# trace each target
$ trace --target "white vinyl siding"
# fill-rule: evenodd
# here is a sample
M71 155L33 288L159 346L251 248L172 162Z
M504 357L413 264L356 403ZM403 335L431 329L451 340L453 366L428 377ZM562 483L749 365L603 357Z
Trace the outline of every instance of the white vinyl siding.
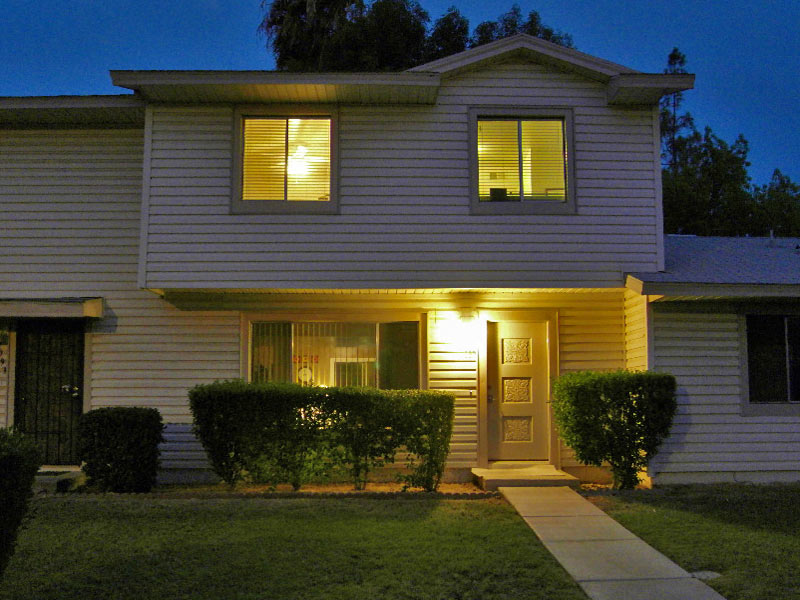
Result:
M656 481L663 484L702 481L764 481L795 480L800 478L800 417L741 416L741 348L740 316L733 314L708 314L660 311L653 304L655 369L676 375L678 386L678 409L671 434L662 447L655 463Z
M528 63L499 65L444 80L435 106L340 106L338 144L339 215L231 215L230 207L234 111L229 107L153 107L145 286L153 288L257 288L310 289L488 287L621 287L623 271L651 271L657 267L656 154L653 110L607 106L604 86L579 77ZM576 214L484 216L470 214L468 110L476 106L570 109L574 117Z
M187 312L178 310L152 293L138 289L137 276L142 170L142 130L108 130L96 131L3 131L0 140L3 173L0 179L0 205L5 226L0 234L0 298L104 297L105 317L92 326L89 339L91 407L130 405L157 407L167 423L190 423L186 390L198 383L239 376L239 317L233 312ZM163 458L167 468L187 457L167 451Z

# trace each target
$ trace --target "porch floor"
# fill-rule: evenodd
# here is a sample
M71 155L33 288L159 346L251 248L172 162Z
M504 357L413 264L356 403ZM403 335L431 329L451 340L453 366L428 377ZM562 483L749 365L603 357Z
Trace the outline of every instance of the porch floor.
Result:
M474 484L484 490L494 491L501 487L538 487L561 486L578 487L580 483L579 479L569 474L557 469L551 464L545 462L529 461L499 461L490 464L489 468L471 468Z

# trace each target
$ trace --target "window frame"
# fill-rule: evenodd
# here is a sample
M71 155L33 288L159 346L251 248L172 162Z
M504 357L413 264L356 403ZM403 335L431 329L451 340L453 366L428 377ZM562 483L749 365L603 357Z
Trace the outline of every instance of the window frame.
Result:
M240 320L240 377L245 381L250 382L252 377L252 325L256 322L287 322L291 323L310 322L355 323L384 323L404 321L413 321L418 323L418 390L428 389L428 314L423 311L372 311L368 309L361 312L337 312L323 311L303 312L299 311L285 312L242 312Z
M231 188L232 192L230 210L231 214L339 214L339 171L338 148L339 110L335 107L323 107L311 105L277 105L268 107L260 106L240 106L235 108L233 118L233 156ZM242 200L244 156L244 118L304 118L302 117L317 118L321 117L329 118L331 123L330 142L330 198L327 202L319 201L257 200Z
M575 214L577 211L575 195L575 167L574 118L572 109L563 107L514 108L505 106L473 106L468 109L469 131L470 212L474 215L507 215L530 214L555 215L560 214ZM477 140L478 120L490 120L494 118L505 120L525 120L546 119L561 120L564 124L564 137L567 150L566 181L566 197L564 201L528 200L521 200L517 202L481 202L479 197L478 146Z
M772 316L800 318L800 311L775 310L775 311L767 310L763 311L749 311L738 315L739 326L741 406L741 415L746 416L800 417L800 400L794 401L790 399L786 402L754 403L750 401L749 368L747 317Z

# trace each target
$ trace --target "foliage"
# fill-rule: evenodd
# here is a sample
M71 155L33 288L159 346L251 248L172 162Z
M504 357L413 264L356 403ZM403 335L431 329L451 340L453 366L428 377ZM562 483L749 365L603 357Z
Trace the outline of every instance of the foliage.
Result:
M361 0L262 0L264 16L259 26L275 56L277 69L289 71L400 71L473 47L520 33L525 33L568 47L573 46L571 37L543 24L537 11L530 11L524 20L519 6L515 4L495 21L482 22L469 37L469 21L452 5L428 31L429 15L416 0L375 0L367 5Z
M290 384L248 384L241 381L224 381L194 387L188 394L194 423L193 429L206 450L214 471L230 486L245 478L257 481L272 483L288 481L298 490L305 479L319 472L321 467L316 460L309 464L311 457L322 459L325 454L321 437L321 429L327 425L321 405L323 399L322 388L305 388Z
M431 61L458 53L465 50L469 41L469 22L455 6L451 6L443 16L437 19L425 42L425 62Z
M149 492L155 483L160 461L159 443L163 441L162 433L164 428L159 410L153 408L133 407L108 407L95 409L81 415L78 426L78 452L90 483L98 486L102 490L120 493Z
M527 34L569 48L574 48L572 37L568 34L544 25L538 12L533 10L528 13L527 19L523 20L522 11L516 2L507 13L501 14L497 21L486 21L481 23L476 27L470 40L470 47L474 47L521 33Z
M615 488L630 489L639 483L638 471L646 467L669 432L676 408L675 389L675 377L666 373L621 371L609 372L582 371L563 375L555 381L553 403L554 416L562 438L574 450L579 461L584 464L600 466L604 461L610 463Z
M384 392L371 388L350 388L328 388L328 409L333 416L333 427L331 433L335 444L343 449L345 462L348 466L356 489L364 489L370 469L394 462L394 455L400 443L395 425L394 406L388 401Z
M0 579L14 552L18 533L27 512L35 476L41 464L39 454L33 441L13 430L0 428L0 508Z
M667 233L733 236L756 235L800 236L800 187L776 169L770 182L763 186L753 186L748 172L748 141L740 135L730 144L716 136L708 126L701 132L696 128L694 120L688 112L682 112L683 92L678 92L661 98L660 111L664 228ZM686 56L674 47L668 58L666 73L686 73Z
M762 186L756 186L753 191L753 195L756 206L754 218L754 231L759 235L768 235L773 234L779 237L800 237L800 186L784 175L776 168L770 182Z
M271 483L289 482L297 490L311 477L325 474L332 467L347 465L356 489L363 489L372 468L394 461L395 452L402 446L409 448L411 455L409 482L432 490L438 486L449 446L454 398L448 394L407 390L384 391L368 388L330 388L306 387L293 384L250 384L239 381L227 381L197 386L190 391L190 405L194 419L194 430L207 452L214 471L231 486L242 480L265 481Z
M407 452L407 467L410 472L401 477L407 487L420 487L427 491L436 491L443 475L452 432L454 416L454 397L450 394L427 391L403 391L401 392L388 392L395 407L395 411L399 418L396 427Z

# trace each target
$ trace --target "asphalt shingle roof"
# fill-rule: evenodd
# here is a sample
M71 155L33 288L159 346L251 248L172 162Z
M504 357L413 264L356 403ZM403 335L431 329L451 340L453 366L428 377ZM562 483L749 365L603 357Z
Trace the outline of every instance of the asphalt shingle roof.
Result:
M668 235L665 239L665 271L653 273L633 273L632 275L644 282L665 283L748 284L800 284L800 238L726 237L707 237Z

